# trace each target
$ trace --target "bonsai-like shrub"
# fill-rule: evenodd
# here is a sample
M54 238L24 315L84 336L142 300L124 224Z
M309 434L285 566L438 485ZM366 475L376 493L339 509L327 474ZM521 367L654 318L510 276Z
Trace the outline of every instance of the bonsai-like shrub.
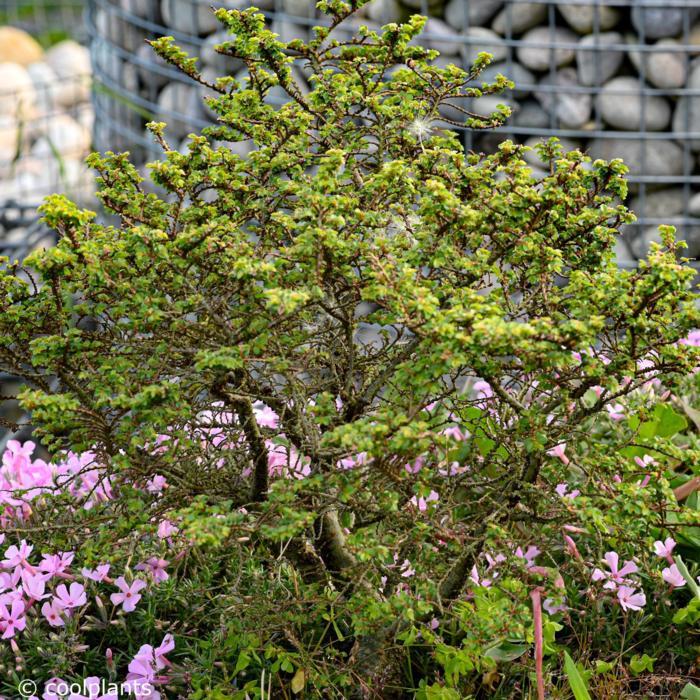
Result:
M281 43L254 10L215 12L233 36L217 50L245 61L251 77L243 84L227 76L210 85L168 37L152 43L158 53L217 95L208 100L220 123L192 137L186 154L169 147L164 123L149 125L165 154L149 168L164 196L148 193L127 154L91 155L104 205L116 218L110 226L56 195L43 204L44 220L61 235L57 244L0 274L0 368L27 383L20 397L45 448L55 454L89 452L121 506L94 504L94 522L58 506L23 514L23 521L64 523L64 547L100 546L125 562L134 531L156 513L200 525L182 576L208 566L207 593L192 591L218 612L183 624L183 637L208 641L209 698L266 686L265 668L276 689L309 687L312 697L462 697L495 680L496 663L521 657L534 636L530 593L540 590L552 615L565 609L560 569L573 560L562 535L562 524L590 533L596 557L611 539L621 543L670 491L662 475L634 512L612 497L607 485L634 472L629 436L605 429L598 444L590 438L625 399L661 380L672 390L695 365L692 346L679 343L697 323L690 278L670 230L634 272L617 270L613 253L620 226L634 218L619 202L627 195L623 162L592 161L578 151L563 155L555 142L542 146L548 176L535 180L522 157L524 148L506 141L493 156L466 152L441 111L449 104L471 129L497 127L508 111L485 118L468 110L469 101L508 86L505 79L478 88L476 78L489 59L482 54L471 72L430 65L437 54L413 44L424 18L337 40L335 28L365 2L320 1L331 28L314 28L312 41ZM311 91L303 93L290 70L294 64L307 74ZM227 144L244 140L254 145L246 158L233 153ZM265 101L273 88L289 95L282 107ZM580 490L585 507L576 510L564 487ZM136 490L158 478L168 488ZM549 557L536 565L528 544Z

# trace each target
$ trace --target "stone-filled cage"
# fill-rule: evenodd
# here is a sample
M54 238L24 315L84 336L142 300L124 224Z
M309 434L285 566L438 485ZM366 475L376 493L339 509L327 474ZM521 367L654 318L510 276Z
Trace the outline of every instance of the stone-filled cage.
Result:
M356 24L376 25L401 20L419 11L429 17L422 42L441 53L437 63L469 67L479 51L489 51L495 59L481 78L487 80L500 72L516 82L515 89L499 97L490 97L461 106L483 114L492 111L499 102L512 106L513 114L507 125L492 133L462 131L466 148L490 151L505 137L530 145L543 138L558 136L567 148L579 147L594 157L624 159L630 170L630 203L639 217L637 223L628 227L618 255L619 263L633 265L635 257L643 255L661 223L672 223L689 242L689 256L700 255L700 4L694 0L545 0L375 0L360 11ZM243 63L217 55L213 47L225 38L211 11L211 5L240 8L253 4L267 14L271 28L284 40L307 36L311 27L320 23L313 0L218 0L89 0L88 18L95 78L95 146L101 150L131 150L137 161L154 156L153 143L143 126L151 119L167 122L170 142L180 144L187 134L213 122L203 101L204 89L155 58L143 40L169 34L192 55L199 56L206 77L244 73ZM527 154L536 176L543 167L534 151ZM446 108L445 117L464 118L457 110ZM297 76L304 82L301 65Z

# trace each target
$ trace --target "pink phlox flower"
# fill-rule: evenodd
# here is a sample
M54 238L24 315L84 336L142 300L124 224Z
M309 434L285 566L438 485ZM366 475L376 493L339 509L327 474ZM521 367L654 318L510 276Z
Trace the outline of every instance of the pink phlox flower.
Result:
M662 579L673 588L679 588L685 586L685 580L683 576L680 572L676 564L675 563L668 567L664 568L662 571Z
M72 562L75 556L74 552L62 552L54 555L44 554L38 568L46 575L47 580L55 576L59 576L66 573Z
M565 483L559 483L555 488L555 492L562 498L574 499L580 495L580 490L576 489L569 491L569 486Z
M157 530L157 536L161 539L167 539L179 532L179 530L170 520L164 519L159 522Z
M279 418L278 414L266 405L262 403L258 403L253 406L253 409L257 423L261 426L273 429L277 429L279 424Z
M0 572L0 591L16 588L20 581L23 570L19 566L10 572Z
M51 601L44 602L41 608L41 613L51 627L57 627L64 626L65 622L62 616L64 609L55 599Z
M101 564L94 568L96 569L81 568L81 573L84 578L97 582L102 582L107 578L110 568L110 564Z
M570 554L575 558L580 561L582 561L582 558L579 552L576 544L574 540L568 535L564 534L563 537L565 541L566 547Z
M157 582L162 582L168 580L169 576L165 568L170 564L167 560L153 556L148 559L144 562L138 564L135 568L136 570L147 571L153 578Z
M161 493L168 485L166 478L162 475L156 474L154 477L147 481L146 486L146 492L153 494Z
M311 473L310 465L308 458L303 458L299 456L293 448L278 444L270 440L266 440L266 444L268 451L268 468L270 476L303 479Z
M679 341L679 344L696 347L700 347L700 330L696 329L696 330L691 331L687 337Z
M405 465L405 471L410 474L415 474L419 472L423 467L425 462L425 458L419 455L414 461L413 464L409 463Z
M625 585L621 585L617 590L617 597L621 607L625 610L639 611L646 605L646 597L643 591L638 592L632 587Z
M464 441L466 436L462 430L459 426L453 425L455 426L450 426L442 430L441 434L446 437L452 439L456 441Z
M73 581L68 589L64 583L60 585L55 589L54 598L55 603L65 609L69 610L83 606L87 603L86 595L84 585Z
M22 601L24 605L24 592L22 587L17 587L19 588L12 589L4 593L0 594L0 603L5 605L9 607L16 601Z
M101 694L103 682L99 677L87 677L83 682L82 690L86 695L72 693L68 696L68 700L118 700L118 694L114 692L108 692L105 694Z
M34 442L28 441L23 444L16 440L9 440L6 445L6 448L2 458L3 467L13 474L16 479L21 479L24 473L29 467L32 461L31 457L36 446Z
M608 413L611 420L615 421L619 421L625 418L625 408L619 402L614 404L607 404L605 408Z
M530 568L535 565L535 560L537 556L542 552L537 546L530 545L524 552L520 546L517 547L514 552L515 556L524 560L525 560L526 568Z
M491 386L488 382L481 380L477 380L472 386L473 393L476 400L474 405L483 410L488 410L490 401L495 395Z
M368 456L366 452L360 452L358 454L341 459L338 461L337 466L341 469L347 470L352 469L365 464L368 462Z
M70 686L70 684L57 677L50 678L44 686L44 691L42 695L43 700L65 700L65 695L62 694L59 696L57 691L61 688Z
M566 443L564 442L559 444L547 451L547 455L558 458L565 465L569 465L570 461L565 453L566 447Z
M148 698L152 700L157 700L161 697L152 685L159 683L162 679L157 676L158 664L154 649L151 645L143 645L128 666L128 672L125 685L131 694L135 694L138 700Z
M631 582L625 576L639 571L637 566L632 560L627 560L622 568L618 568L619 562L619 556L615 551L605 553L604 560L610 571L603 571L599 568L595 568L591 577L593 581L606 580L603 588L610 589L614 589L618 586L625 586Z
M23 538L20 543L19 547L15 545L11 545L5 552L5 559L0 564L3 568L10 569L18 567L29 567L28 558L31 554L33 550L33 546L28 544Z
M41 574L33 574L25 569L21 574L22 582L22 588L29 599L38 601L46 597L45 590L46 580Z
M639 467L644 469L651 465L657 464L656 460L648 454L646 454L641 458L635 455L634 460Z
M663 542L659 540L655 541L653 545L655 554L660 557L664 558L671 564L673 564L673 560L672 553L676 546L676 542L673 538L669 536Z
M405 559L402 564L400 568L401 576L402 577L406 578L414 576L416 572L414 568L412 568L411 563L408 559Z
M470 576L469 577L472 582L477 586L488 588L492 585L492 579L481 579L476 565L474 565L471 570Z
M495 568L500 564L506 561L507 557L501 553L497 554L494 556L488 552L483 555L487 561L488 565L487 570L491 570Z
M428 510L430 502L431 503L439 501L439 495L435 490L431 490L427 497L419 496L421 497L414 496L410 499L410 503L417 507L420 512L424 512Z
M2 639L8 639L14 637L17 632L24 630L26 626L25 609L24 603L20 600L15 600L11 605L9 611L5 604L0 604L0 626L3 630Z
M154 649L154 655L157 671L170 666L173 664L164 656L175 649L175 642L172 634L166 634L163 639L160 645Z
M136 579L129 585L123 577L119 577L114 582L116 587L119 588L120 592L111 594L110 599L115 606L121 604L124 612L129 613L133 611L141 597L140 591L147 587L146 582L140 579Z

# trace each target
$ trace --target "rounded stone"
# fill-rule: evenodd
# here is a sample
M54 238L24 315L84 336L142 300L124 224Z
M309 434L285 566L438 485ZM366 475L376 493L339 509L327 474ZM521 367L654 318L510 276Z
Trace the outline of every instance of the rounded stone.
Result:
M172 141L179 141L191 132L196 130L195 122L202 117L200 94L197 87L180 82L171 82L163 88L157 99L158 112L156 116L156 121L162 121L167 124L166 135Z
M694 216L700 217L700 192L696 193L690 192L691 196L688 205L688 213Z
M91 136L88 130L67 114L60 114L53 117L47 125L46 134L35 143L31 150L32 155L39 158L56 159L58 153L63 158L82 158L89 152L91 143Z
M631 251L629 245L621 236L615 239L615 245L614 249L615 253L615 260L618 266L624 269L630 269L636 267L636 260Z
M663 224L676 226L676 239L686 241L688 247L683 251L683 255L695 258L700 254L700 219L696 219L696 223L690 223L683 217L669 217ZM644 228L641 234L634 238L631 244L632 249L635 255L640 258L645 257L649 251L652 242L661 243L661 236L657 225L652 225Z
M655 219L682 215L686 205L686 197L683 187L668 187L658 190L645 190L643 198L640 193L631 198L627 206L636 214L643 225L645 219Z
M56 110L59 103L58 95L61 90L61 83L53 69L46 63L42 61L28 65L26 68L31 78L35 91L36 95L37 117L51 115Z
M529 128L547 128L550 124L550 120L549 115L536 100L528 99L519 103L519 109L515 115L511 117L510 123L515 126Z
M700 132L700 96L681 96L677 102L673 117L672 126L673 131L678 133L693 132ZM689 74L686 86L689 90L700 90L700 59L695 59L690 66ZM688 144L693 151L700 151L700 137L683 138L684 143Z
M484 52L491 54L493 63L505 60L508 52L507 47L503 39L497 34L488 28L482 27L471 27L462 31L462 36L465 44L462 51L465 70L472 66L479 53Z
M560 69L553 77L548 74L541 80L535 95L544 109L554 117L560 126L573 129L582 129L591 117L592 103L592 96L587 92L583 92L578 89L577 73L572 67Z
M26 32L18 28L10 26L0 26L0 63L7 62L15 63L25 67L31 64L42 60L43 56L43 50L37 41Z
M126 18L118 15L113 9L105 9L99 8L95 14L95 23L98 35L106 40L110 43L120 47L129 52L135 52L145 40L147 35L145 31L140 27Z
M687 75L685 55L684 51L675 50L680 44L676 39L661 39L652 46L655 49L667 46L670 50L666 52L653 50L642 52L633 49L629 51L630 60L641 74L643 73L647 81L658 88L673 89L682 87L686 81Z
M528 31L522 38L523 43L518 49L517 53L519 61L528 68L535 71L543 71L548 70L553 66L557 68L565 65L573 61L575 54L575 45L579 38L568 29L556 27L537 27ZM555 48L550 45L565 45Z
M120 7L127 13L140 18L144 18L156 23L160 24L162 20L159 3L152 0L119 0Z
M503 5L503 0L478 0L478 2L473 2L462 0L450 0L446 6L444 13L445 21L457 30L461 30L471 27L483 25L487 23Z
M204 42L200 51L200 60L205 67L211 67L217 72L219 77L227 75L233 75L245 67L245 63L240 59L227 56L220 53L215 50L216 46L228 41L234 41L235 37L224 31L211 34Z
M284 12L294 16L311 18L315 16L315 3L307 0L281 0L281 6ZM256 7L259 7L258 3L252 2Z
M165 25L179 32L188 33L203 36L214 32L221 27L209 4L197 2L196 0L161 0L161 12Z
M279 41L286 43L299 39L303 41L307 41L309 37L309 31L306 25L295 23L285 19L275 19L272 23L271 30L278 35Z
M671 118L671 109L668 103L663 97L642 94L642 87L638 78L622 76L613 79L604 85L597 98L597 105L603 119L611 126L621 130L642 131L662 131L669 125Z
M397 0L375 0L364 7L366 15L372 20L384 24L395 22L399 22L401 18L401 6Z
M58 101L65 106L70 106L79 102L88 100L90 95L91 71L90 55L88 49L72 40L64 40L50 48L46 53L45 60L58 76L63 84Z
M609 49L605 47L623 44L623 36L617 32L602 32L582 37L579 41L576 56L579 84L586 86L599 86L603 84L615 75L623 62L625 54L624 50L614 49Z
M492 23L492 29L498 33L505 36L519 34L546 21L547 15L547 4L543 2L521 2L513 3L509 2L498 14L494 19Z
M422 45L427 48L437 50L442 56L454 56L460 54L462 47L462 38L451 26L441 20L434 18L429 18L426 23L423 32L418 39L411 42Z
M657 0L637 0L631 12L631 22L643 40L678 36L683 30L685 16L688 12L690 24L697 15L697 9L660 7Z
M503 94L506 97L523 98L528 95L537 82L535 76L526 68L518 63L499 62L490 65L484 69L475 82L479 84L494 82L496 75L501 74L514 82L515 86L513 90L505 90Z
M0 72L2 88L0 92L0 119L7 118L19 120L33 119L36 102L36 93L31 76L26 68L16 63L0 63Z
M165 61L162 57L155 53L152 47L145 42L136 52L133 64L136 68L137 74L145 88L144 92L148 94L159 90L172 80L176 69ZM148 98L155 101L155 93Z
M628 167L630 176L678 176L683 174L683 149L673 140L597 138L589 142L589 153L593 159L602 159L608 161L620 157ZM642 169L642 160L645 161Z
M543 137L534 136L527 139L523 144L533 150L527 151L523 154L524 160L529 164L541 170L549 171L549 164L542 159L536 149L537 145L548 140ZM580 142L563 137L559 137L559 142L563 152L565 153L575 150L582 148Z
M580 34L588 34L594 31L605 31L610 29L616 25L620 18L620 12L615 8L598 4L592 5L573 5L561 3L557 6L560 13L571 28Z

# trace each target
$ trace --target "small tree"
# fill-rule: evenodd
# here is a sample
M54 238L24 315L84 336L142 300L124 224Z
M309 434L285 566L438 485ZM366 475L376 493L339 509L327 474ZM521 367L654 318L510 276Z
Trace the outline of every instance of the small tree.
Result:
M216 11L233 36L217 50L245 61L251 76L243 85L228 76L210 85L198 74L196 64L166 38L152 43L158 53L219 96L209 100L221 123L191 138L187 154L169 148L163 123L149 125L165 156L149 167L166 198L147 193L127 154L89 157L99 176L101 202L118 217L116 225L106 226L58 195L43 204L44 220L61 234L56 248L35 253L25 262L29 284L16 264L1 274L0 367L28 385L21 397L46 448L92 450L118 485L166 476L169 508L185 507L195 495L238 514L234 530L250 537L246 566L275 573L277 597L240 603L238 624L267 643L296 652L329 696L403 697L412 687L478 670L483 638L465 641L479 611L464 600L471 569L495 537L503 543L571 517L553 491L560 477L546 451L578 434L593 415L656 376L672 383L692 366L688 348L675 344L698 322L689 285L693 272L679 261L670 230L633 273L616 269L613 250L619 226L634 218L618 201L627 194L622 162L592 161L578 151L563 156L554 142L541 148L550 174L535 180L522 158L523 148L506 141L494 155L466 153L439 110L447 103L462 111L468 128L495 128L508 115L505 110L486 119L466 111L466 99L502 90L508 81L472 86L489 57L481 54L472 71L431 66L436 54L413 44L424 18L335 41L333 29L365 2L320 1L332 27L314 29L312 41L281 43L255 11ZM527 623L527 589L511 591L518 604L498 611ZM457 622L439 643L430 628L435 617ZM305 69L312 90L304 95L290 72L294 63ZM226 142L252 140L255 149L245 158L231 153ZM277 86L291 98L282 107L269 106L264 97ZM412 647L431 653L410 657Z

